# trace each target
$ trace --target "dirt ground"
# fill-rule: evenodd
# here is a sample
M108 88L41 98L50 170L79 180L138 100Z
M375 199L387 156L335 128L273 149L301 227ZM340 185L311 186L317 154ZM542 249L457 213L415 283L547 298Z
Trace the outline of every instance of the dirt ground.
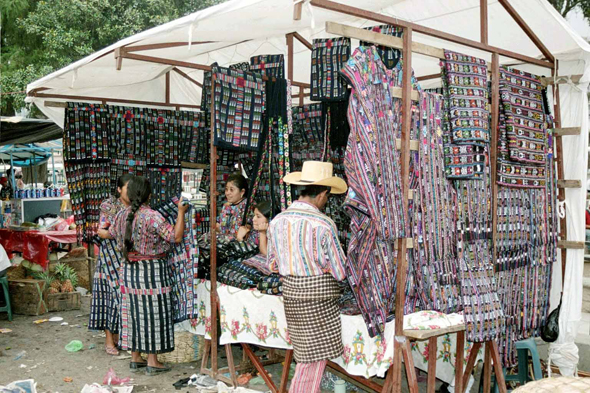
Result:
M186 378L198 372L201 363L174 364L171 372L154 377L149 377L141 373L133 374L129 372L129 359L120 359L108 355L103 351L105 339L102 333L87 330L90 297L82 297L82 310L49 313L41 316L31 316L15 315L12 322L8 322L6 313L0 313L0 328L9 328L12 332L0 335L0 386L16 380L33 379L37 382L37 392L68 393L79 392L85 384L100 383L111 366L119 377L131 377L135 386L133 392L177 392L172 384L182 378ZM65 347L71 340L80 340L84 346L83 350L73 353L66 352ZM278 387L280 382L281 364L267 367ZM51 318L56 316L63 317L63 322L67 322L68 326L62 326L60 322L47 322L36 325L32 322L39 319ZM242 350L234 345L234 359L238 360L242 358ZM265 385L255 385L248 388L261 391L268 391ZM220 352L220 367L226 366L224 355ZM196 391L185 387L181 392ZM72 378L72 382L63 382L66 377ZM120 357L129 356L122 351ZM16 358L25 350L21 358Z

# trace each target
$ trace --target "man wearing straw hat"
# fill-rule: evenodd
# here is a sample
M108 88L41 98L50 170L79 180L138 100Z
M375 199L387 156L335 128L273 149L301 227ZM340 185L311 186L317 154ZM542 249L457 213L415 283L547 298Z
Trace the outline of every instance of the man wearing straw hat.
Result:
M283 287L283 297L287 323L297 365L295 375L292 381L290 393L312 393L320 391L320 382L328 360L340 356L343 351L340 315L338 303L341 293L337 282L345 279L345 256L338 239L338 231L333 221L321 212L328 200L330 194L341 194L347 192L347 185L343 179L333 176L333 164L315 161L308 161L303 164L302 171L288 174L283 179L285 183L298 186L299 198L287 210L273 218L268 230L268 261L271 270L284 276Z

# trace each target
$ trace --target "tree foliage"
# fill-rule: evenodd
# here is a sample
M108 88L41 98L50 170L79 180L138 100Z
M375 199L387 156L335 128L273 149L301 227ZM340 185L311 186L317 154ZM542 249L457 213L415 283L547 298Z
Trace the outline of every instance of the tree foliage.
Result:
M581 10L585 18L588 20L590 19L590 0L548 0L557 10L561 15L565 18L567 14L577 8Z
M2 88L1 115L11 115L24 106L24 93L14 94L25 90L27 84L124 38L215 4L222 0L0 0L2 43L1 48L0 83Z

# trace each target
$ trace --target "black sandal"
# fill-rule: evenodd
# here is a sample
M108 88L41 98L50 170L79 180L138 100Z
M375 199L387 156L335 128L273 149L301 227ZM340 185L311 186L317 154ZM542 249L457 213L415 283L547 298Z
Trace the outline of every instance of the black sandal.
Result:
M130 362L130 371L134 373L135 373L141 370L140 369L148 367L147 366L147 362Z
M146 375L149 376L153 376L161 374L167 372L171 371L171 367L161 367L163 368L147 366L146 369Z

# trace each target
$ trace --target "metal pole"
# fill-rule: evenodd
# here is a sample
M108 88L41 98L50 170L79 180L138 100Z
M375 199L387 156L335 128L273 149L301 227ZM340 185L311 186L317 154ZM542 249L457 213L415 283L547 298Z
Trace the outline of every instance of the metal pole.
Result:
M51 153L52 167L52 174L53 184L55 188L56 186L56 180L55 167L54 156L53 149L51 149Z

